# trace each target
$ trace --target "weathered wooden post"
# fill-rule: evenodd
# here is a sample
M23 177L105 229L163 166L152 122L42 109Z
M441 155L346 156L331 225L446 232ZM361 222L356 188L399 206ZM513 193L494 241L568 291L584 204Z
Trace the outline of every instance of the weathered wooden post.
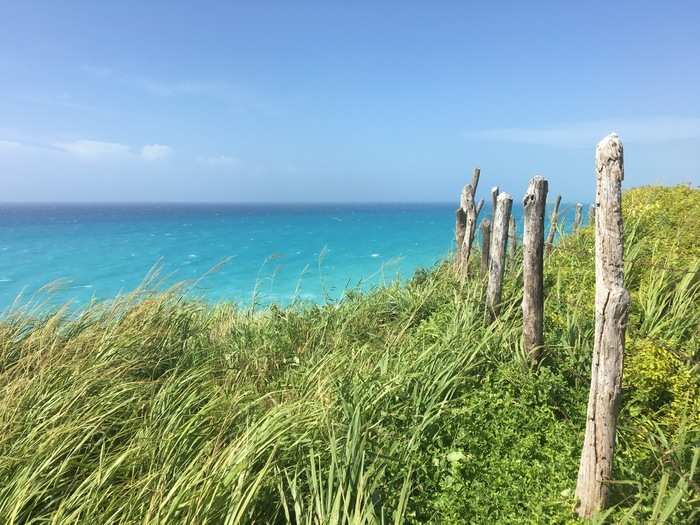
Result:
M544 240L544 223L546 199L548 188L548 181L540 176L535 176L529 183L527 192L523 200L524 218L523 257L523 299L522 303L523 317L523 333L522 337L523 349L530 357L533 363L537 363L544 342L543 331L544 307L543 264Z
M491 190L492 210L492 215L491 220L492 224L494 223L497 204L497 198L499 194L499 190L498 186L494 186Z
M480 273L482 276L487 275L489 263L490 242L491 234L491 221L485 218L482 222L480 227L482 239L480 269Z
M495 221L492 226L490 249L489 274L487 288L487 295L486 300L487 308L492 318L496 317L500 311L501 292L506 250L508 225L512 207L512 198L510 194L506 193L502 193L498 195L495 216Z
M508 254L511 259L515 257L516 250L517 246L516 229L516 224L514 215L511 213L509 224L508 235L508 243L507 241Z
M583 205L580 203L576 203L575 210L574 227L574 231L578 231L580 227L582 220L582 209Z
M596 285L595 292L595 331L590 388L587 412L586 428L576 488L577 512L582 517L589 517L606 506L609 484L612 479L612 470L617 418L619 412L625 336L630 300L629 293L623 288L623 222L621 206L621 185L624 175L623 147L618 135L612 134L602 140L596 147L596 204L598 208L596 221L595 256Z
M558 217L558 213L561 200L561 195L557 195L554 208L551 217L550 221L550 225L545 246L545 253L548 254L552 251L554 238L556 232Z
M483 205L481 202L477 210L474 200L476 192L476 186L470 184L464 187L461 197L460 203L466 217L463 239L460 250L460 259L459 266L461 275L466 277L468 270L468 263L472 246L476 231L476 219ZM472 179L472 184L478 184L480 173L480 168L475 168Z
M471 197L475 197L477 187L479 182L480 176L480 168L476 167L473 172L471 183L472 190L473 192Z
M466 214L461 205L456 211L455 238L456 245L454 262L455 268L459 268L460 263L461 259L461 249L463 242L465 234L466 222Z
M594 204L591 204L589 208L588 221L589 219L589 225L595 225L595 222L596 208Z

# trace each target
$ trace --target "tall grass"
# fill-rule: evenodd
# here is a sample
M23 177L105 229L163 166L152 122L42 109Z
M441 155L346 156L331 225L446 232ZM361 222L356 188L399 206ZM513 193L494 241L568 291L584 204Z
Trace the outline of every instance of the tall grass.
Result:
M152 294L147 287L109 302L92 304L78 314L17 306L0 323L0 523L462 523L561 523L573 520L572 497L584 425L592 338L592 232L588 227L562 241L547 262L547 350L539 366L531 369L520 348L521 278L517 261L508 264L501 317L488 324L483 305L484 285L477 277L461 283L446 264L416 274L406 286L395 282L366 294L351 292L337 304L242 309L230 304L211 306L185 298L180 290ZM628 401L622 413L614 506L601 520L681 523L697 517L700 407L687 393L696 387L700 313L700 278L697 259L686 268L686 255L667 258L665 272L649 271L654 236L641 233L660 211L635 216L640 234L628 235L628 260L633 267L635 309L631 317ZM630 209L661 193L685 189L632 191ZM681 260L687 271L679 272L674 260Z

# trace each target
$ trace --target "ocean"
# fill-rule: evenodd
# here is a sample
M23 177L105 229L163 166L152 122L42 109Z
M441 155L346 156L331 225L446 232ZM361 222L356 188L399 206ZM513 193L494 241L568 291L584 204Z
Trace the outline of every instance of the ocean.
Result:
M69 302L77 307L96 299L108 299L136 288L155 267L159 273L150 286L160 289L187 281L189 296L208 301L286 305L296 300L319 302L339 300L347 289L366 290L393 280L410 278L419 267L431 268L453 249L455 204L442 204L237 205L225 204L32 205L0 205L0 309L5 310L14 303L39 302L54 306ZM521 206L513 204L521 237ZM563 206L564 215L573 216L573 206ZM491 214L490 207L485 205L481 218Z

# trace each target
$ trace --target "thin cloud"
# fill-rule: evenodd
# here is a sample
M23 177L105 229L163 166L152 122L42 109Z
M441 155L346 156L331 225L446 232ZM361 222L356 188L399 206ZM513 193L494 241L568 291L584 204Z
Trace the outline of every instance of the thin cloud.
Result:
M85 65L81 68L85 73L102 80L108 80L112 83L117 83L127 87L145 92L151 95L164 98L180 96L188 96L210 98L233 104L242 104L245 98L237 87L227 83L196 81L187 80L165 81L132 74L127 74L105 67ZM255 105L249 99L246 105Z
M155 161L164 159L170 156L173 151L171 147L166 145L158 144L144 145L141 150L141 157L148 161Z
M224 167L231 168L238 167L241 161L235 156L224 155L201 157L198 159L200 163L211 166L216 167Z
M22 143L16 141L8 140L0 140L0 150L4 150L15 151L23 147Z
M55 148L75 156L83 158L95 159L99 158L119 156L125 156L130 154L130 147L120 143L107 142L92 140L77 140L70 142L60 142L52 144Z
M501 128L480 130L464 134L470 140L479 140L565 147L586 147L597 143L601 138L614 131L627 143L660 143L684 140L700 140L700 118L687 117L660 117L649 119L612 119L559 126L536 128Z

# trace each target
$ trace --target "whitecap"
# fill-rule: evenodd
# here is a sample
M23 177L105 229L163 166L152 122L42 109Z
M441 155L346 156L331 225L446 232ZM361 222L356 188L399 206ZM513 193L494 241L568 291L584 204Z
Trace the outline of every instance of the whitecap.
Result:
M376 257L380 257L380 254L378 253L375 253L371 254L371 257L376 258Z
M0 278L0 282L11 282L12 280L13 279L7 278Z

